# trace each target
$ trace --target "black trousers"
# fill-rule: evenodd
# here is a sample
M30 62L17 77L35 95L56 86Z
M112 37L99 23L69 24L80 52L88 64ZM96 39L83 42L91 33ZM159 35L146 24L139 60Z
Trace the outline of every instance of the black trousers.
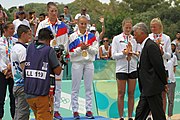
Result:
M10 78L6 79L4 74L1 72L0 73L0 118L3 118L4 112L4 107L6 94L7 86L8 86L9 93L10 103L10 107L11 117L14 118L15 110L15 100L13 94L13 88L14 82L12 78Z
M153 120L166 120L165 114L163 110L162 94L161 93L156 95L150 96L144 96L141 94L139 102L137 107L136 110L135 120L146 120L147 116L148 116L150 111L151 111L153 118Z

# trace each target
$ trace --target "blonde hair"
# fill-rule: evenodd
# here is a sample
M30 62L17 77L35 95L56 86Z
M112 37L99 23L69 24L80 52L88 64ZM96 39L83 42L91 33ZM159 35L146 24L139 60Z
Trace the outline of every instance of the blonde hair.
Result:
M83 18L84 19L88 20L86 16L84 15L82 15L78 17L78 22L79 24L79 20Z
M132 19L130 18L125 18L122 22L122 28L125 24L126 23L131 23L132 25Z
M162 34L163 30L163 26L162 22L160 18L153 18L150 23L151 26L152 23L156 23L159 24L160 28L160 31Z

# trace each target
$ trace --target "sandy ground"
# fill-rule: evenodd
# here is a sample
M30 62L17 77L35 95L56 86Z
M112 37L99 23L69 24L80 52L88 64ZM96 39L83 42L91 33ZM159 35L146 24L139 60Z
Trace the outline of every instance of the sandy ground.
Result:
M176 114L172 116L171 119L172 120L180 120L180 114ZM117 119L113 118L110 120L120 120L116 118ZM125 120L128 120L128 118L125 118Z

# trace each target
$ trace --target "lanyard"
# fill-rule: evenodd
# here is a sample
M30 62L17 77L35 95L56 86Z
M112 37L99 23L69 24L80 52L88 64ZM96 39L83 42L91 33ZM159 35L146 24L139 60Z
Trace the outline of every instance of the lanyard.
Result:
M163 46L164 44L164 42L162 38L162 33L160 34L153 34L154 40L156 42L160 45Z
M153 34L154 40L158 39L159 37L161 40L162 36L162 32L161 34Z
M77 30L78 39L82 42L85 42L87 45L88 41L88 32L86 30L86 33L82 36L80 36L80 33L79 35Z
M13 46L12 39L11 37L7 38L4 36L3 37L3 41L5 48L6 57L10 62L10 54L12 46Z
M123 33L123 34L124 41L127 45L130 39L131 39L131 35L126 35Z
M53 34L56 39L56 37L58 29L58 27L57 20L55 24L52 24L48 18L48 23Z

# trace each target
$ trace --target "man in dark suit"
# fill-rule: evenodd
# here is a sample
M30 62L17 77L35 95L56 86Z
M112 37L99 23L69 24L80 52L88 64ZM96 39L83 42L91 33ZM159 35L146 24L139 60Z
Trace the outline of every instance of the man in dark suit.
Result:
M140 43L142 48L139 65L138 68L138 77L140 92L141 90L140 100L136 109L136 113L135 120L145 120L148 115L150 111L152 112L153 120L166 120L164 111L163 110L162 98L162 94L161 94L163 90L167 90L167 85L165 68L163 62L162 56L159 48L156 43L151 40L148 36L148 30L147 26L143 23L138 23L133 27L134 29L134 37L138 43Z

